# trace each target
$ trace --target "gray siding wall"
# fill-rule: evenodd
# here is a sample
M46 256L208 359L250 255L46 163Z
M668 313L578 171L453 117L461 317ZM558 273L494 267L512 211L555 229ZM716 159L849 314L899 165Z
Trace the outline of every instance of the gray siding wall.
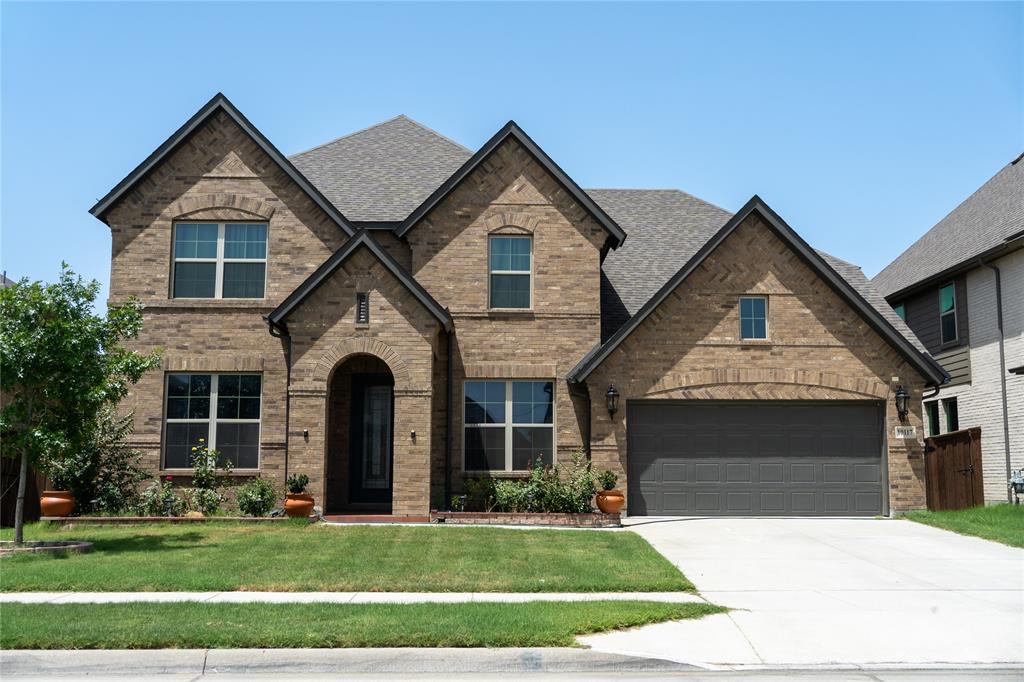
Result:
M939 310L939 289L949 282L945 282L917 293L901 301L894 299L890 301L893 305L904 302L907 323L931 354L936 355L947 350L961 346L967 346L969 341L967 294L965 276L955 278L958 334L958 342L945 345L941 345Z
M950 386L971 382L970 346L966 345L961 345L945 351L934 356L937 360L951 377Z

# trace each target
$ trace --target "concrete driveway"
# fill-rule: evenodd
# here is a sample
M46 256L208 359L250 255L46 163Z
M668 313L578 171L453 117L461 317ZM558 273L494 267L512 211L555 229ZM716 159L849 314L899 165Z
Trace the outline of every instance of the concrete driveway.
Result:
M770 665L987 664L1024 662L1024 550L928 527L906 520L852 519L637 519L628 524L677 566L693 581L707 600L736 610L697 621L665 623L628 631L583 637L580 641L600 651L650 656L703 665Z

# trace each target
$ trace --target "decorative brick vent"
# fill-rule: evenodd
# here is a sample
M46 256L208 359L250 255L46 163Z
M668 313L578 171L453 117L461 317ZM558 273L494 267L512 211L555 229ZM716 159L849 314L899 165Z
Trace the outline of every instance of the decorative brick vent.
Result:
M516 513L494 512L450 512L432 511L430 515L431 522L459 525L510 525L533 526L578 527L621 527L620 514L587 513Z

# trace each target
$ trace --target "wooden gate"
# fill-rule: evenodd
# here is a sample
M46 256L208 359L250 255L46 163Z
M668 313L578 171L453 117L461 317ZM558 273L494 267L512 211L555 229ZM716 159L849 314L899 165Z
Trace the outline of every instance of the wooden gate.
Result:
M927 507L933 511L962 509L982 505L984 501L981 456L981 431L978 427L925 438L925 463Z

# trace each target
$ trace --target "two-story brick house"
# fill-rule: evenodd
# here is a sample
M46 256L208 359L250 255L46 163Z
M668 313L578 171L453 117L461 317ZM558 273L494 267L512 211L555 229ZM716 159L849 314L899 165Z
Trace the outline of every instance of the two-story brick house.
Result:
M136 414L135 440L153 471L187 474L189 446L201 436L233 460L237 473L282 478L291 471L310 474L312 492L326 511L379 510L413 517L443 505L469 475L518 476L535 459L564 461L579 449L620 475L630 514L879 514L923 505L921 440L896 436L895 390L902 384L913 398L906 423L919 428L921 391L947 377L856 267L812 249L757 196L734 215L676 190L582 190L531 138L510 122L475 153L402 116L286 159L224 96L218 94L91 210L112 232L111 302L137 296L146 306L141 348L164 348L163 368L145 377L127 401Z
M1019 155L917 240L873 279L873 283L952 378L941 390L927 393L924 406L926 434L936 435L974 427L980 428L985 501L991 503L1007 501L1010 494L1007 484L1011 470L1024 468L1024 380L1011 371L1024 364L1024 163Z

